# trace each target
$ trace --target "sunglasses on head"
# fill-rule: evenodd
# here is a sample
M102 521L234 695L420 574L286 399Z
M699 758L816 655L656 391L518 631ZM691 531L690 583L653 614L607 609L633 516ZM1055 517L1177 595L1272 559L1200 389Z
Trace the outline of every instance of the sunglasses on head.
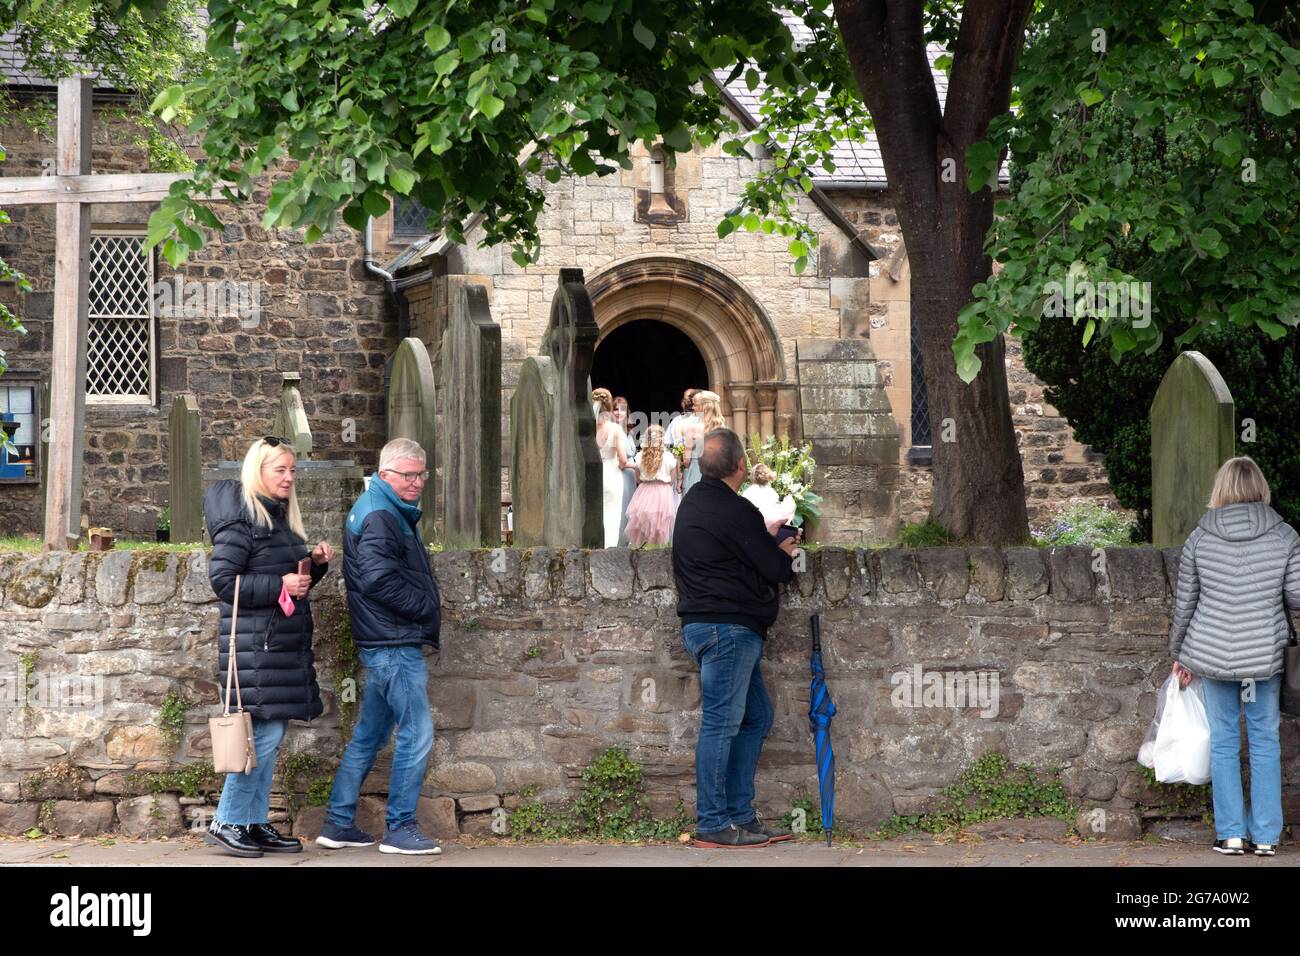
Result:
M265 443L273 447L284 445L292 448L292 443L290 439L277 436L263 436L261 440Z

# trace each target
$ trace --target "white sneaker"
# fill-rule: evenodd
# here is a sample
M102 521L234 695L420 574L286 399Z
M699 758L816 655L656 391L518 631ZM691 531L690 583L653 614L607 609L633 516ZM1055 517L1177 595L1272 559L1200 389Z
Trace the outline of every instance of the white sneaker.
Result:
M1246 852L1245 840L1241 838L1229 838L1216 841L1213 846L1214 851L1227 855L1242 855Z

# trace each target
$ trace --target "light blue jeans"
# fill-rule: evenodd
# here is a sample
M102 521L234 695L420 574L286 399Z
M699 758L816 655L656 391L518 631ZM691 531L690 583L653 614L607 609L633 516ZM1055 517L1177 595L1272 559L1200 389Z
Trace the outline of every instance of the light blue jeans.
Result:
M360 714L336 774L327 813L328 820L340 827L354 826L360 790L377 757L396 727L396 738L388 792L386 823L390 830L415 819L418 801L434 739L434 728L429 706L427 665L419 644L382 648L359 648L359 656L367 671Z
M702 720L696 747L697 832L711 833L754 821L755 775L762 747L774 721L774 709L765 688L760 666L764 643L762 636L750 629L736 624L691 623L683 626L683 644L701 672Z
M264 824L268 822L269 800L279 747L288 726L288 720L252 720L257 765L251 773L227 773L211 829L227 824L237 825Z
M1280 748L1279 731L1281 674L1266 681L1244 682L1203 678L1203 694L1211 736L1211 771L1216 834L1218 839L1242 838L1258 843L1278 844L1282 827ZM1245 713L1250 765L1250 809L1248 822L1245 815L1240 768L1240 716L1243 709Z

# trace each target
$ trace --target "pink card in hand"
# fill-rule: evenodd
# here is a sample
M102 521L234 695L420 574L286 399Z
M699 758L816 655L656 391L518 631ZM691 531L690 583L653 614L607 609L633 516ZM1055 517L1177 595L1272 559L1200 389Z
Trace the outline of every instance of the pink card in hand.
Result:
M295 605L287 590L287 585L282 585L282 590L278 600L280 606L286 616L290 616L294 613Z

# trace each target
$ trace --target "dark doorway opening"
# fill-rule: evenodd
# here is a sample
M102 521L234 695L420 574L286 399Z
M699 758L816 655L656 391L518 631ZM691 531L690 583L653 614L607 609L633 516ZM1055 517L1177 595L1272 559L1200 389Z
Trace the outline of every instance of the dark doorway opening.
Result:
M626 396L631 413L642 412L652 421L654 412L680 412L682 393L687 387L710 388L708 372L702 355L689 336L675 327L659 320L644 319L633 321L617 328L602 341L595 352L591 376L592 388L605 387L615 396Z

